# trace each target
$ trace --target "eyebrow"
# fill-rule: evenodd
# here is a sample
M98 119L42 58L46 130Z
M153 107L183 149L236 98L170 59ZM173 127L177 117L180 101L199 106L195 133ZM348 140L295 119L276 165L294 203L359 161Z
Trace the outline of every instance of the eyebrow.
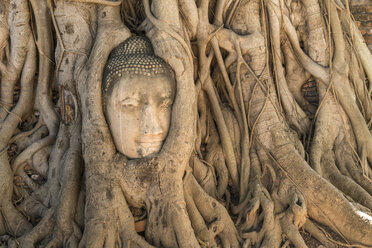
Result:
M127 100L133 100L140 101L139 97L135 96L134 97L132 96L128 96L130 97L125 97L125 98L120 100L120 102L123 102Z

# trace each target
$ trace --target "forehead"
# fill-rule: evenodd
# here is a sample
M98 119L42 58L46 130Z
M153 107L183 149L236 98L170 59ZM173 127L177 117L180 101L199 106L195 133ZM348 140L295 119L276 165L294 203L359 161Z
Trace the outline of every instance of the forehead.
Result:
M124 93L133 94L152 93L150 92L157 93L162 92L172 94L175 92L175 81L172 77L165 74L160 74L156 75L147 76L141 75L126 75L121 77L117 79L112 88L110 93L113 94Z

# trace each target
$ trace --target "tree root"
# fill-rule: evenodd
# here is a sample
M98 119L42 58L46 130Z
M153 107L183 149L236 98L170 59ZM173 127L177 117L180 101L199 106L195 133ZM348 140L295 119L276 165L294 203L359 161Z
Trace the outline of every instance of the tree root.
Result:
M209 196L205 193L192 175L187 171L184 180L184 187L187 210L197 238L205 243L209 247L217 247L216 238L217 236L224 247L239 247L239 241L240 239L233 223L225 208L217 201Z
M100 182L100 186L96 185L93 190L88 188L86 203L86 218L84 234L79 244L79 247L115 247L115 245L122 247L129 247L137 245L139 247L148 248L153 247L135 232L134 220L122 192L120 186L112 184L107 181L103 181L102 178L97 178ZM106 192L106 194L102 194L101 192Z
M346 162L346 168L350 174L353 179L362 187L371 195L372 195L372 184L371 179L370 179L364 175L360 168L356 166L356 164L351 160L348 161L350 162Z
M151 244L164 247L292 247L307 248L299 230L302 226L329 248L342 243L333 241L308 219L307 213L315 220L328 226L356 247L372 246L372 226L370 221L372 205L371 162L372 140L366 122L371 122L371 101L365 86L364 71L370 79L369 65L370 55L361 55L360 36L351 35L351 45L346 45L343 31L353 34L355 29L339 0L325 2L328 14L319 6L319 0L287 1L244 1L144 0L145 13L139 1L129 3L132 16L127 17L136 29L141 17L148 16L141 27L153 43L155 52L174 68L177 81L177 96L172 108L172 124L161 152L143 159L129 160L116 151L102 111L101 86L103 66L112 49L131 35L121 21L119 1L103 0L81 0L69 1L31 0L32 20L26 0L10 0L0 4L0 61L1 83L0 121L0 234L13 235L7 245L30 248L42 244L48 247L138 247L153 248ZM315 110L301 93L301 86L310 80L315 80L321 101L319 109ZM146 240L138 234L130 207L146 208L147 215L145 232ZM41 186L24 172L25 163L47 176L47 183ZM37 91L33 89L36 61L35 45L31 35L31 27L35 27L39 61ZM28 131L36 117L28 116L34 107L40 111L39 125L46 124L41 129ZM14 142L19 154L13 161L6 156L8 146ZM50 90L59 89L60 121ZM311 144L309 163L298 133ZM311 126L306 110L314 115L315 133L305 137ZM13 186L13 172L22 177L26 187ZM57 84L52 86L53 56L58 61L55 76ZM52 23L58 42L55 56L54 51ZM328 17L329 31L324 26L324 16ZM82 159L83 152L85 170L82 178ZM21 86L19 95L17 82L20 77ZM195 104L198 99L199 120ZM13 100L20 98L14 107ZM81 178L86 180L81 188ZM270 46L273 53L266 53ZM36 105L30 104L35 97ZM195 138L195 124L198 134Z
M251 213L247 213L247 217L249 216L245 224L241 226L240 233L241 231L241 236L245 241L243 247L257 246L262 247L279 247L281 240L281 227L277 219L274 214L274 204L271 199L270 195L267 191L259 182L255 181L255 182L252 186L254 187L253 192L253 198L256 203L253 204L254 208L250 209L254 211ZM257 204L258 202L263 212L258 216L257 215L258 206ZM262 226L259 230L255 229L258 227L258 222L262 222Z
M301 107L303 109L315 115L316 110L314 106L310 104L304 97L302 93L302 87L310 78L310 74L305 71L298 63L293 53L288 40L284 43L283 48L283 54L286 64L285 71L286 69L286 81L287 79L289 89L293 95L295 99Z
M48 210L43 218L31 231L10 243L9 246L11 248L15 248L19 247L24 248L34 248L36 243L38 242L47 236L53 228L55 224L54 211L53 209L48 209Z
M244 214L243 222L239 222L239 228L241 235L245 240L243 247L248 247L254 245L257 247L279 247L282 242L292 243L297 247L307 247L303 239L299 233L299 228L303 226L307 218L306 203L302 196L287 179L283 180L287 183L276 186L278 193L272 193L273 197L272 199L269 193L261 183L256 179L252 179L251 184L251 189L252 199L248 206L243 210ZM259 166L255 161L253 166Z
M37 190L38 191L33 192L29 195L27 194L25 198L20 204L18 207L19 211L30 217L31 220L34 220L42 216L47 212L48 208L49 207L44 204L43 205L43 201L48 195L48 187L47 189L46 184L42 186Z
M336 248L336 245L329 241L327 237L312 221L308 219L304 225L303 227L306 231L310 233L312 237L316 238L319 241L324 245L327 247L334 248Z
M303 194L308 203L308 210L309 214L312 218L329 226L337 232L342 234L347 239L355 243L361 243L367 245L372 244L371 236L372 227L350 204L337 190L328 183L322 180L320 176L316 175L311 169L304 165L294 170L285 165L286 163L291 164L295 161L296 154L284 157L278 157L277 154L289 154L280 148L273 156L277 164L291 179ZM328 201L329 197L333 199L337 199L335 204L330 205ZM299 174L303 175L307 175L300 178L293 176ZM309 185L305 188L300 185ZM344 216L341 221L340 216ZM314 187L310 187L310 185L314 185ZM355 232L356 228L359 232ZM286 147L287 150L290 147ZM298 171L299 168L301 172Z
M207 36L209 35L207 32L209 28L208 16L207 9L208 5L204 3L201 7L201 12L199 18L199 29L204 30L198 33L197 37L199 41L200 65L201 76L200 79L202 83L203 88L207 94L212 109L213 117L220 135L221 143L228 170L231 178L232 178L233 187L237 190L239 187L239 181L237 163L232 143L218 100L212 81L212 79L209 73L210 69L210 64L212 56L207 57L206 52L207 42L209 41Z
M31 5L34 13L37 31L38 31L37 38L37 43L40 56L38 80L35 103L35 108L39 110L42 118L47 127L48 127L49 135L54 138L57 134L59 120L53 106L52 98L50 88L52 70L52 60L54 44L52 40L51 18L48 9L46 0L39 1L31 0Z
M80 134L81 130L81 121L80 114L75 124L72 128L70 146L66 154L61 177L61 188L59 200L55 208L56 223L53 238L46 247L65 246L70 245L73 247L77 247L82 235L80 230L74 222L75 212L77 205L79 193L81 185L80 184L82 172L82 159Z
M2 218L1 219L3 223L1 223L5 228L6 232L10 234L15 237L17 237L23 234L32 229L32 225L22 216L12 204L13 203L6 204L2 203L4 204L1 207L1 214Z
M372 196L351 178L343 175L340 172L337 168L335 164L334 158L329 158L332 151L328 151L328 155L324 154L324 166L323 164L324 175L332 184L344 193L349 196L355 201L372 210Z
M214 169L208 161L208 164L203 163L197 156L193 155L190 160L190 167L192 168L193 174L197 180L204 190L206 192L212 197L216 197L216 186Z
M10 55L7 65L4 65L4 69L0 70L2 75L1 94L1 103L2 107L0 110L0 120L4 120L13 106L13 91L16 83L20 77L26 58L26 56L30 48L29 43L33 42L32 39L30 23L30 14L27 1L10 1L9 4L3 7L15 6L8 10L9 12L8 25L10 33L10 38L12 41Z
M181 199L178 199L173 196L168 196L167 199L162 199L156 196L152 199L149 197L146 203L146 207L148 212L148 223L146 227L146 239L156 247L195 247L199 247L198 243L196 239L186 210L186 203ZM180 196L183 198L183 195ZM156 200L160 199L160 201Z
M281 102L289 125L295 129L298 133L304 135L309 130L310 126L310 121L307 116L295 100L292 94L288 88L287 82L284 74L284 70L282 66L282 57L280 52L280 25L278 11L279 13L279 1L271 0L271 4L267 4L268 8L268 12L270 32L273 46L273 52L274 68L279 96Z
M120 1L122 0L72 0L76 2L86 3L97 4L109 6L115 7L120 6L122 2Z
M2 154L0 156L0 179L1 185L0 189L2 197L0 200L0 211L2 214L2 226L5 226L6 231L14 236L18 236L31 229L32 225L16 210L11 201L13 190L13 174L11 170L7 155L4 151L6 151L9 142L18 125L21 121L21 117L24 117L29 110L29 101L32 97L33 91L33 79L35 74L36 66L35 59L36 61L36 55L35 46L32 40L27 43L28 51L25 62L25 67L23 68L21 80L22 93L16 105L12 110L12 114L10 114L6 117L0 130L0 143L3 148Z
M216 174L218 178L217 181L216 194L217 198L222 198L226 190L228 183L228 171L223 154L222 148L219 142L217 131L214 125L211 122L209 129L209 136L207 142L206 152L205 159L208 163L214 167ZM212 122L212 119L210 121ZM235 142L232 143L235 144Z
M71 245L76 248L81 238L81 231L73 221L74 218L78 195L80 188L81 169L82 165L81 157L80 128L81 123L78 119L75 126L70 126L69 129L65 129L61 128L60 132L64 133L64 137L71 136L69 147L66 152L64 161L62 163L65 165L61 169L61 190L57 191L60 196L57 201L52 199L47 204L51 206L46 212L42 219L31 231L20 238L17 242L19 243L19 247L32 247L53 233L52 240L48 243L47 247L53 247L65 245ZM52 191L56 189L52 187L53 188L48 188L48 194L53 194ZM36 208L41 204L41 203L37 201ZM45 195L39 200L45 200ZM28 198L33 199L34 195ZM29 199L26 199L24 204L29 205L25 202ZM52 177L47 179L52 181ZM36 188L34 193L37 193Z
M295 247L302 248L306 248L307 246L305 243L298 230L301 227L305 224L307 218L306 203L301 195L295 193L292 196L291 202L287 210L283 214L280 218L280 222L283 232Z
M20 166L32 159L35 153L36 153L45 147L46 147L52 144L55 140L55 138L51 136L47 136L47 137L33 143L19 154L12 164L12 168L14 173L17 174L17 173L20 168Z

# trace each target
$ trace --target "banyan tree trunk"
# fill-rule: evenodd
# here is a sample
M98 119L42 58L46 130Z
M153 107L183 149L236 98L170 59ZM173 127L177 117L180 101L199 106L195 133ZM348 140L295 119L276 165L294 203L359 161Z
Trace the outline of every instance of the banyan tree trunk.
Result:
M321 0L142 0L3 0L0 6L0 247L13 247L317 247L321 244L326 247L372 247L372 164L371 107L372 57L351 16L348 2ZM143 35L149 38L156 54L169 64L175 73L176 95L172 108L171 125L160 152L143 158L130 159L117 151L103 111L101 89L105 64L112 50L133 35Z

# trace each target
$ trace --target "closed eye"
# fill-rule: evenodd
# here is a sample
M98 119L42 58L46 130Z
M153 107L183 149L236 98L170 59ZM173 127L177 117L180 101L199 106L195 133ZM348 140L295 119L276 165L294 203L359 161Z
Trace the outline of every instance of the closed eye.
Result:
M168 98L166 99L165 99L161 102L160 107L165 108L167 108L171 106L172 102L172 100Z
M134 108L138 106L139 106L139 101L137 99L131 98L127 98L125 99L120 102L122 107L127 108Z

